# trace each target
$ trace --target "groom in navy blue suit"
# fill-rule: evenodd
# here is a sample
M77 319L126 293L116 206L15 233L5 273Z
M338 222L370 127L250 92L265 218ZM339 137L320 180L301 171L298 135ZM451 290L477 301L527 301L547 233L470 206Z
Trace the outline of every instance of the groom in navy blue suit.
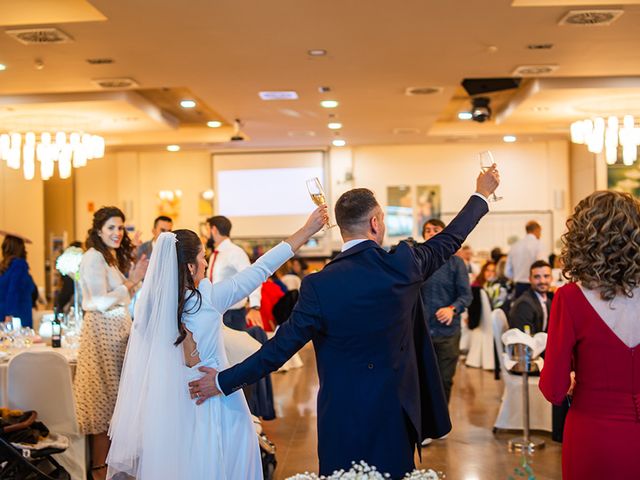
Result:
M318 452L321 475L330 475L334 470L350 468L352 462L362 460L397 479L414 469L414 452L424 438L436 438L449 433L451 426L438 368L422 308L420 289L422 283L459 249L467 236L488 210L486 199L498 185L498 175L495 168L478 176L476 192L448 227L427 242L413 246L403 241L391 254L380 247L385 233L384 214L371 191L361 188L348 191L340 197L335 208L336 219L345 243L342 252L320 272L306 277L302 284L299 299L289 320L280 326L275 336L245 361L221 372L203 367L206 376L190 384L192 398L199 397L199 403L217 393L229 394L276 370L309 341L313 341L320 384L318 399Z

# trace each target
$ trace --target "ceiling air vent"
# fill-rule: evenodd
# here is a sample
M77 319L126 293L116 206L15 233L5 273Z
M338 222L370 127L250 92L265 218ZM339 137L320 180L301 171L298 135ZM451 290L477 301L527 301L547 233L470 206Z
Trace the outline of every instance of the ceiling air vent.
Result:
M411 127L399 127L392 130L393 134L398 135L405 135L418 134L421 132L419 128Z
M85 60L90 64L93 65L98 65L111 64L115 61L111 58L90 58Z
M617 9L600 9L596 10L571 10L559 21L559 25L588 26L609 26L615 21L624 13L623 10Z
M59 44L72 42L73 38L60 30L56 28L35 28L31 29L23 29L7 30L4 32L21 43L25 45Z
M551 74L559 68L557 65L523 65L516 67L512 73L513 76L520 77L534 77L546 75Z
M409 87L405 89L405 95L409 96L426 95L437 94L443 91L443 87Z
M93 79L90 81L95 85L104 89L121 89L136 88L140 86L133 78L124 78L115 78Z

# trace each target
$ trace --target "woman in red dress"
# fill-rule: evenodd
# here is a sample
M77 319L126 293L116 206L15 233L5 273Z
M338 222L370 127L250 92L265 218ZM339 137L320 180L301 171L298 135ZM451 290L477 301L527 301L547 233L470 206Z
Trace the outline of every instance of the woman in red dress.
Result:
M640 478L640 338L640 204L631 195L601 190L581 201L567 223L568 231L563 237L564 274L572 281L557 291L552 307L544 368L541 373L540 388L545 397L554 404L560 404L569 392L573 397L565 425L562 460L563 480L607 478L611 480ZM575 385L571 382L570 371L575 371Z

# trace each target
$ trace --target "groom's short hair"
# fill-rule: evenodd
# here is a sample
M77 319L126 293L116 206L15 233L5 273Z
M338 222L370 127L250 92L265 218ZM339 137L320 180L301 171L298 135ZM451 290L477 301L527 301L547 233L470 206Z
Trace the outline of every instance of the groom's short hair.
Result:
M357 188L348 191L341 195L336 204L335 209L336 222L341 230L350 232L359 227L368 220L373 209L379 206L372 191L365 188Z

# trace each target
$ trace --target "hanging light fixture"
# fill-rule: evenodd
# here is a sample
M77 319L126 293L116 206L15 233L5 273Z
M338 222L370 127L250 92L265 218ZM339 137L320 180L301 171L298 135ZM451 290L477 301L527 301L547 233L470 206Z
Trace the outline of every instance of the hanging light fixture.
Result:
M573 122L570 129L572 142L578 144L586 144L590 152L600 154L604 149L606 162L611 165L616 163L618 156L618 147L622 147L622 157L624 165L632 165L637 159L637 150L640 143L640 128L636 127L633 115L624 115L621 127L618 117L612 116L608 117L607 121L600 117Z
M78 132L73 132L68 135L64 132L58 132L54 135L49 132L43 132L38 135L33 132L22 133L13 132L0 135L0 159L7 162L7 167L18 170L22 167L25 180L35 179L36 161L40 163L40 175L43 180L49 180L54 174L56 161L57 161L60 178L70 178L73 168L80 168L87 165L87 160L104 157L105 149L104 137Z

